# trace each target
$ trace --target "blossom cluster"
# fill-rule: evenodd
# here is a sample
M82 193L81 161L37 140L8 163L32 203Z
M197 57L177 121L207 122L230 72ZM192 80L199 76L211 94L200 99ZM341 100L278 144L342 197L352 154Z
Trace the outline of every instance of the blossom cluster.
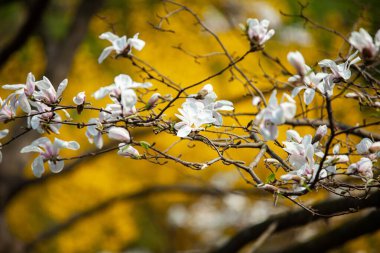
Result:
M318 62L320 71L307 65L303 55L298 51L288 53L287 59L297 72L288 78L288 85L294 87L290 95L284 92L281 99L277 99L277 89L273 90L266 104L263 95L253 97L252 103L258 110L250 130L262 136L263 144L274 140L288 155L282 162L275 159L270 160L277 164L286 163L290 164L285 174L280 177L281 182L292 183L294 191L305 190L310 183L330 177L342 171L347 174L359 177L366 181L373 179L374 164L380 156L380 143L367 138L362 139L356 146L356 152L361 158L355 162L351 161L350 153L341 153L342 141L324 141L329 134L333 138L333 126L320 125L314 135L307 134L302 137L295 129L286 130L286 140L281 143L277 140L279 136L279 126L287 123L297 117L297 105L295 97L304 89L303 103L310 105L316 96L320 95L328 100L333 96L335 85L350 82L352 68L363 59L364 63L375 60L380 51L380 30L373 39L363 28L358 32L353 32L348 41L357 50L342 61L336 61L325 59ZM163 96L153 90L150 82L136 82L128 74L118 74L112 84L97 89L91 96L96 100L102 99L108 96L110 102L103 108L97 108L99 115L78 126L86 128L85 135L90 143L95 145L97 149L102 149L104 144L104 135L118 143L117 154L134 159L146 158L148 153L140 155L138 146L148 149L151 145L133 140L131 129L137 126L151 126L182 138L191 139L209 127L223 127L223 112L234 111L234 104L227 100L218 100L213 85L207 84L195 94L179 97L185 91L204 82L181 89L174 100L170 94ZM85 91L79 92L72 100L75 106L61 106L62 94L68 85L67 79L63 80L56 90L47 77L37 81L32 73L28 73L25 84L11 84L3 85L4 89L13 91L5 100L0 99L0 122L4 123L16 119L18 111L24 111L29 130L34 130L41 134L58 134L63 124L72 120L67 108L76 109L79 115L90 104ZM51 172L58 173L64 169L64 159L59 154L62 149L78 150L81 146L75 141L65 141L55 137L53 141L46 137L41 137L21 149L21 153L33 152L39 154L32 163L32 170L35 176L40 177L44 173L46 162ZM102 63L114 50L117 57L133 58L132 49L142 50L146 43L138 38L139 34L135 34L132 38L120 37L111 32L100 34L100 39L108 40L112 45L104 48L97 62ZM269 20L248 19L245 29L250 45L249 52L262 50L266 42L274 36L275 31L269 28ZM185 99L175 116L180 120L172 121L164 112L180 99ZM0 130L0 139L8 135L9 129ZM159 108L160 102L170 102L163 108ZM144 99L146 94L152 94L148 100ZM204 164L200 167L205 168L209 164ZM330 145L334 146L329 154ZM245 130L249 129L241 126Z

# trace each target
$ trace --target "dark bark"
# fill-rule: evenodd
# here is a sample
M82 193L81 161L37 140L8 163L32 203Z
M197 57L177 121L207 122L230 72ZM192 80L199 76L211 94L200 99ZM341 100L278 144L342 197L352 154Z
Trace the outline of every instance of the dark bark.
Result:
M314 221L322 219L326 219L332 215L344 214L347 212L355 212L358 210L370 207L380 207L380 192L376 192L366 199L358 200L360 199L346 198L326 201L314 206L312 210L316 210L322 215L316 215L304 209L294 212L281 214L268 219L263 222L244 229L239 232L224 244L220 247L212 251L214 253L228 253L237 252L248 244L256 240L271 224L276 223L277 225L274 233L280 232L292 228L303 226Z
M36 29L40 23L42 19L44 13L46 9L49 4L50 0L37 0L29 6L26 19L25 19L24 23L16 35L0 52L0 69L5 64L11 55L19 50L27 41Z

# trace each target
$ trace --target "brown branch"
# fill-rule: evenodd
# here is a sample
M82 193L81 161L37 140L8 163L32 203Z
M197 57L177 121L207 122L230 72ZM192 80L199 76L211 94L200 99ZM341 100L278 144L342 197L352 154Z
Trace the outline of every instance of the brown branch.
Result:
M82 220L91 216L98 214L103 211L110 207L119 202L126 201L130 201L137 200L143 198L147 198L154 195L172 193L179 193L195 195L208 195L218 197L233 193L237 193L247 192L247 190L234 190L236 191L222 190L217 188L211 187L203 187L188 185L163 185L159 186L153 186L137 191L133 193L127 193L116 196L102 202L84 211L77 213L61 223L51 227L37 236L32 240L25 245L26 252L33 250L38 244L50 239L62 232L70 228Z
M340 247L345 243L358 237L370 233L372 233L380 229L380 210L375 210L364 216L364 217L352 220L351 219L347 221L342 225L327 232L317 236L308 241L291 246L287 248L276 251L271 251L271 253L299 253L303 252L314 253L323 253L335 248Z
M248 227L240 231L223 245L211 252L216 253L225 253L236 252L243 248L246 245L254 241L262 235L272 223L278 223L274 233L280 232L292 228L299 227L320 219L326 219L330 217L346 214L352 212L356 212L362 209L373 207L380 207L380 192L377 192L362 200L351 198L345 198L325 201L314 206L313 209L324 215L323 216L315 215L309 211L304 209L288 213L284 213L279 215L274 216L261 223Z

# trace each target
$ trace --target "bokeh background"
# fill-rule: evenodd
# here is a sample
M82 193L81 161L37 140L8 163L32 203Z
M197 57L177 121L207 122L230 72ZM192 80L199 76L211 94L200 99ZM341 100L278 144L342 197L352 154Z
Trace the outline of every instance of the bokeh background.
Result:
M66 170L56 176L45 173L42 179L34 179L30 167L33 156L19 154L20 147L29 143L38 136L30 135L3 149L4 156L0 174L1 202L0 235L3 252L21 252L23 244L33 252L202 252L223 242L242 228L263 221L271 215L299 208L281 198L274 207L272 195L254 189L244 181L236 169L219 164L200 171L194 171L171 162L161 165L119 157L114 152L66 163ZM85 89L89 101L96 106L104 106L107 100L95 101L90 95L99 88L112 83L115 76L122 73L130 75L137 81L143 81L143 75L126 59L106 59L100 66L96 60L108 42L98 39L99 34L112 30L117 34L131 36L138 32L146 44L146 48L135 54L181 85L190 84L212 74L228 64L228 58L213 53L222 51L216 41L199 27L188 13L179 13L168 19L162 26L174 32L162 32L152 27L167 11L174 10L175 6L154 0L113 0L105 1L53 0L49 1L27 0L12 1L2 0L0 4L0 84L23 83L30 71L39 79L45 75L56 85L66 77L70 81L62 103L71 105L73 96ZM219 37L229 51L235 56L243 54L250 45L239 27L250 17L269 19L276 33L264 50L282 61L290 69L285 57L289 51L300 50L309 64L313 66L321 59L339 57L338 53L346 54L348 48L339 37L304 23L300 18L283 16L280 12L298 14L301 7L297 1L289 0L250 1L216 0L179 1L192 8ZM359 1L349 0L310 0L305 13L313 21L347 35L353 30L364 27L373 35L380 26L380 6L376 0ZM240 66L261 89L269 91L274 85L289 91L284 83L287 79L276 65L258 52L249 56ZM235 103L237 112L255 112L250 95L241 83L227 72L211 80L220 99L230 99ZM277 250L291 243L306 241L315 235L345 221L345 218L337 218L328 223L322 221L281 234L263 245L264 250ZM378 252L380 234L376 233L350 241L332 252ZM204 145L182 142L171 151L200 162L212 157L212 152ZM179 138L166 134L154 135L150 129L132 129L132 136L139 141L156 142L161 149L167 148ZM365 108L346 115L349 108L356 108L358 104L337 101L334 111L338 119L349 124L355 124L367 116ZM81 151L67 152L67 156L86 153L94 149L88 142L84 134L86 130L63 126L60 139L80 141ZM234 158L250 162L256 151L242 151L229 154ZM327 193L319 192L301 200L309 204L331 197ZM161 94L175 94L162 84L151 82ZM78 115L72 112L73 119L85 122L96 114ZM2 124L1 129L19 126L21 121ZM9 55L4 54L11 42L14 48ZM0 90L0 96L8 96L8 91ZM248 123L253 117L244 117L242 121ZM175 108L166 115L173 118ZM310 129L300 129L301 133L311 132ZM208 54L213 55L209 57L193 57ZM266 176L268 171L263 170L262 177ZM222 190L216 194L214 189Z

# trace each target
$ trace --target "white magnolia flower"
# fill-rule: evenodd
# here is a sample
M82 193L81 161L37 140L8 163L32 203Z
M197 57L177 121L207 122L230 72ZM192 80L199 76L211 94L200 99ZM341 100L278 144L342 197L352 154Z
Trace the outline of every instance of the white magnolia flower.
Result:
M287 120L291 119L295 116L296 112L296 103L288 94L284 93L283 98L285 97L288 101L286 102L281 102L279 105L276 96L277 92L275 89L272 93L267 107L260 111L260 113L256 116L255 123L257 125L260 127L261 134L262 134L265 140L273 140L277 138L278 134L277 125L283 124Z
M347 173L356 173L365 178L369 179L373 178L373 173L372 169L373 165L371 160L369 158L363 157L359 161L350 165L347 169Z
M270 29L268 32L269 23L270 23L268 20L264 19L260 21L257 19L253 19L249 18L248 20L247 18L247 33L252 46L255 48L259 48L263 46L265 42L269 40L275 33L274 29Z
M75 141L65 141L55 138L54 143L53 143L46 137L41 137L22 149L20 152L25 153L34 152L39 153L39 156L33 161L32 166L32 171L36 177L41 177L44 171L44 162L48 162L50 170L54 173L58 173L63 170L64 165L64 161L60 160L59 153L60 149L65 148L73 150L79 149L79 144Z
M320 67L326 67L330 68L333 82L339 82L343 80L348 80L351 76L350 66L354 64L355 64L361 60L359 56L355 57L359 51L355 51L352 55L351 54L345 63L338 64L337 65L335 61L329 59L325 59L319 62Z
M324 166L328 166L326 168L326 170L332 173L335 173L336 171L336 164L342 163L346 163L350 160L349 159L347 155L339 155L340 148L340 144L338 143L334 145L333 150L333 155L331 156L332 155L327 156L325 161L324 162Z
M124 74L120 74L114 78L114 83L108 86L102 87L95 92L92 96L96 99L100 99L105 97L105 96L109 94L111 99L114 101L120 100L122 95L123 91L130 89L143 88L149 88L153 85L152 84L148 82L144 83L140 83L136 82L133 81L130 76Z
M312 139L311 135L307 135L302 138L300 142L296 140L299 139L299 135L296 135L296 139L292 137L290 141L282 142L285 146L284 150L289 154L289 161L291 165L296 169L288 174L281 176L282 180L289 180L289 178L294 178L291 176L296 175L307 180L311 179L315 173L318 167L314 160L315 149L315 145L311 143ZM287 136L294 136L294 132L290 132L292 133L287 133Z
M100 120L97 118L91 118L88 122L88 124L87 129L85 134L91 144L94 143L97 148L100 149L104 146L103 145L102 133L100 129L102 129L102 127L101 120Z
M363 138L360 142L360 143L356 145L356 147L358 154L363 154L361 155L375 153L380 151L380 141L378 142L374 142L368 138Z
M29 114L31 111L31 107L28 98L32 98L34 94L36 84L34 75L30 72L27 76L26 83L24 84L19 84L3 85L2 88L4 89L11 90L15 90L14 94L17 95L18 106L20 106L23 111Z
M85 92L83 91L81 92L80 92L73 98L73 102L77 105L83 105L85 101L86 95L85 97Z
M133 147L132 146L125 143L120 143L119 145L119 149L117 153L119 155L136 159L138 159L140 158L140 154L139 154L138 150L137 150Z
M5 130L1 130L0 133L0 139L2 139L6 136L8 135L9 131L8 129L3 129ZM2 161L2 157L1 146L1 142L0 144L0 164Z
M305 90L304 95L304 101L307 106L313 101L315 94L315 90L323 85L323 79L328 75L325 73L317 73L315 74L309 66L305 64L304 58L300 52L296 51L297 52L289 52L287 57L292 66L297 70L297 74L289 78L288 81L292 83L303 83L305 86L299 86L294 88L292 92L292 97L295 97L301 90Z
M210 84L206 84L197 94L193 94L189 96L186 101L194 103L195 102L200 102L204 104L204 109L209 110L211 110L215 121L213 124L217 126L221 126L223 122L222 115L217 111L230 111L234 110L233 103L229 101L225 100L220 100L216 101L217 97L216 93L213 90L213 86Z
M43 103L37 102L32 104L37 108L37 110L33 110L30 112L37 115L28 118L28 123L32 129L36 130L41 134L45 132L45 131L49 133L50 131L59 134L59 128L60 130L62 124L60 123L62 120L60 116L56 113L51 110L53 109Z
M49 79L44 76L42 80L36 82L36 85L39 89L39 91L35 91L34 96L36 100L46 104L56 104L60 102L63 91L66 89L68 80L64 79L59 85L56 92L54 87L51 83Z
M117 55L124 55L131 54L132 48L134 48L139 51L141 51L145 45L144 41L138 38L138 33L133 36L133 38L126 39L128 38L125 35L121 37L120 37L116 35L111 32L105 32L98 37L101 39L105 39L111 42L113 46L106 47L102 52L98 59L99 64L103 62L105 58L109 56L112 51L115 51Z
M371 60L375 58L379 52L380 46L380 29L376 32L374 42L372 38L365 29L361 28L360 27L359 32L355 31L351 33L351 35L349 39L350 44L358 50L359 50L364 59L369 60Z
M175 114L178 118L182 120L182 121L175 124L174 127L177 131L177 137L185 137L189 135L191 131L195 131L200 130L200 127L204 124L213 123L216 121L213 115L213 111L205 108L205 106L202 102L196 101L187 101L181 105L183 107L178 109L181 114Z

